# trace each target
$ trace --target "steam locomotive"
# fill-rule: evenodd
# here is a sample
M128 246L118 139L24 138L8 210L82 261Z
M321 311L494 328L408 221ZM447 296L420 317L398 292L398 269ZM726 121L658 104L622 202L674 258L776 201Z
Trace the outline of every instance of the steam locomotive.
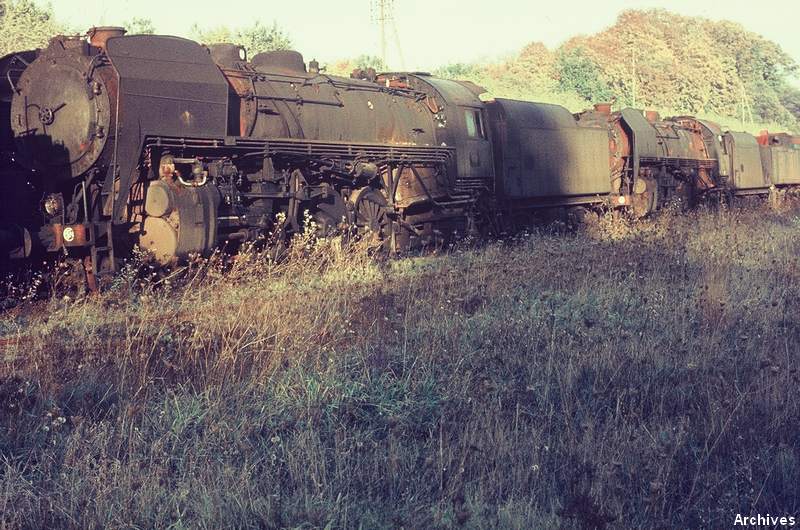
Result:
M294 51L274 51L247 57L243 48L232 44L204 45L174 36L126 35L122 28L92 28L85 37L56 36L45 49L18 52L0 59L0 148L2 152L0 258L17 259L60 253L82 260L91 284L96 274L112 270L138 246L166 265L194 253L205 254L223 244L233 245L278 233L288 236L303 229L304 218L310 217L322 233L354 229L394 249L440 240L454 234L498 226L541 210L570 212L602 206L627 209L639 216L653 212L676 195L692 200L715 195L768 194L773 188L800 185L800 138L784 134L753 135L723 130L716 124L689 116L661 119L657 114L628 108L613 113L608 104L574 115L561 106L504 99L480 100L483 89L472 83L437 78L425 73L380 73L356 70L350 78L328 75Z

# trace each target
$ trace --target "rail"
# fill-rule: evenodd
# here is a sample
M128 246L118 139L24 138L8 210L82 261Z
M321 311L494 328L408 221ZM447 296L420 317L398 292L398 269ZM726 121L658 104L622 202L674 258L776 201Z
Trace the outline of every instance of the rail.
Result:
M223 149L238 151L243 154L258 155L266 157L281 156L294 156L320 158L336 158L378 160L395 163L406 162L437 164L447 164L454 159L455 149L451 147L404 145L372 143L335 142L287 138L271 139L261 139L237 137L215 138L188 138L159 136L147 138L145 147L203 150L216 150Z

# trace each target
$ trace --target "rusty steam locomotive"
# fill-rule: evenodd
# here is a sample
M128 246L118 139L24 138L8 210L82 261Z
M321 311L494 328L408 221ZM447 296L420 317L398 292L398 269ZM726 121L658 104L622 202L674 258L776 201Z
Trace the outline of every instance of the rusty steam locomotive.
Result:
M786 134L754 136L720 129L719 125L687 116L662 120L654 113L629 109L613 112L608 104L574 115L560 106L504 99L480 100L482 89L472 83L440 79L424 73L355 72L351 79L327 75L295 51L262 52L249 59L237 45L205 46L183 38L145 35L126 36L121 28L93 28L86 37L57 36L45 49L19 52L0 59L3 81L0 88L2 171L0 198L0 259L12 259L63 253L83 261L91 282L96 272L110 271L137 246L148 250L163 263L277 232L288 234L301 230L304 216L310 216L322 232L354 228L395 248L433 241L454 233L489 227L544 209L577 210L605 205L645 215L678 194L693 200L708 195L765 194L777 187L800 185L800 139Z

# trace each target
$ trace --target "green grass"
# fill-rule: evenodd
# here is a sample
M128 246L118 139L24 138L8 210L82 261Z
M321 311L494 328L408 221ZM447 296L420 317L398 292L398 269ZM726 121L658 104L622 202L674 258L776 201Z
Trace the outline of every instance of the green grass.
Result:
M0 527L7 528L602 528L676 528L732 528L735 514L797 514L800 509L800 444L797 354L800 343L800 216L790 204L775 210L761 204L727 211L672 212L638 223L605 217L573 235L538 231L511 241L396 261L378 261L330 242L295 246L292 259L277 265L247 254L228 272L203 264L173 286L141 287L127 274L100 296L24 306L1 317L5 336L28 336L28 342L7 346L0 370Z

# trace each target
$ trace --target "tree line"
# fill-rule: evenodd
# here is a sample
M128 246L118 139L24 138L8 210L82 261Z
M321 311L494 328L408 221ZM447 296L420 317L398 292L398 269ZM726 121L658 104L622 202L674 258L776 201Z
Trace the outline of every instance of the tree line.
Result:
M31 0L0 0L0 54L4 55L16 51L44 47L52 36L60 34L81 34L89 28L73 28L57 20L50 6L42 6ZM203 27L195 23L190 30L190 38L208 44L224 42L232 42L243 45L250 54L292 47L291 38L275 23L266 26L258 20L249 26L238 28L230 28L223 26ZM150 18L134 17L122 23L128 34L154 34L158 29Z
M623 11L612 26L596 34L575 36L552 51L540 42L532 42L511 58L494 63L448 64L434 72L445 77L467 79L484 85L493 95L561 103L576 110L591 103L612 101L615 105L665 109L677 113L710 113L738 118L743 121L779 123L793 130L800 130L800 90L790 82L800 71L797 62L777 44L735 23L680 15L661 9ZM44 46L51 36L61 33L80 33L87 28L71 28L57 20L49 7L43 7L30 0L0 0L0 54ZM191 26L190 37L202 43L233 42L244 46L250 55L264 51L291 48L291 37L276 23L269 25L256 20L249 26L237 28ZM385 69L380 59L370 54L327 64L329 73L347 75L355 68ZM132 18L124 23L130 34L153 34L157 29L149 18Z
M736 23L684 16L660 9L623 11L612 26L594 35L572 37L553 51L540 42L530 43L511 59L491 64L451 64L436 72L449 77L463 77L481 83L494 93L529 99L556 94L585 104L612 101L621 106L649 107L683 113L709 113L740 118L744 121L776 122L797 130L800 119L800 90L791 84L791 79L798 74L798 63L778 45Z

